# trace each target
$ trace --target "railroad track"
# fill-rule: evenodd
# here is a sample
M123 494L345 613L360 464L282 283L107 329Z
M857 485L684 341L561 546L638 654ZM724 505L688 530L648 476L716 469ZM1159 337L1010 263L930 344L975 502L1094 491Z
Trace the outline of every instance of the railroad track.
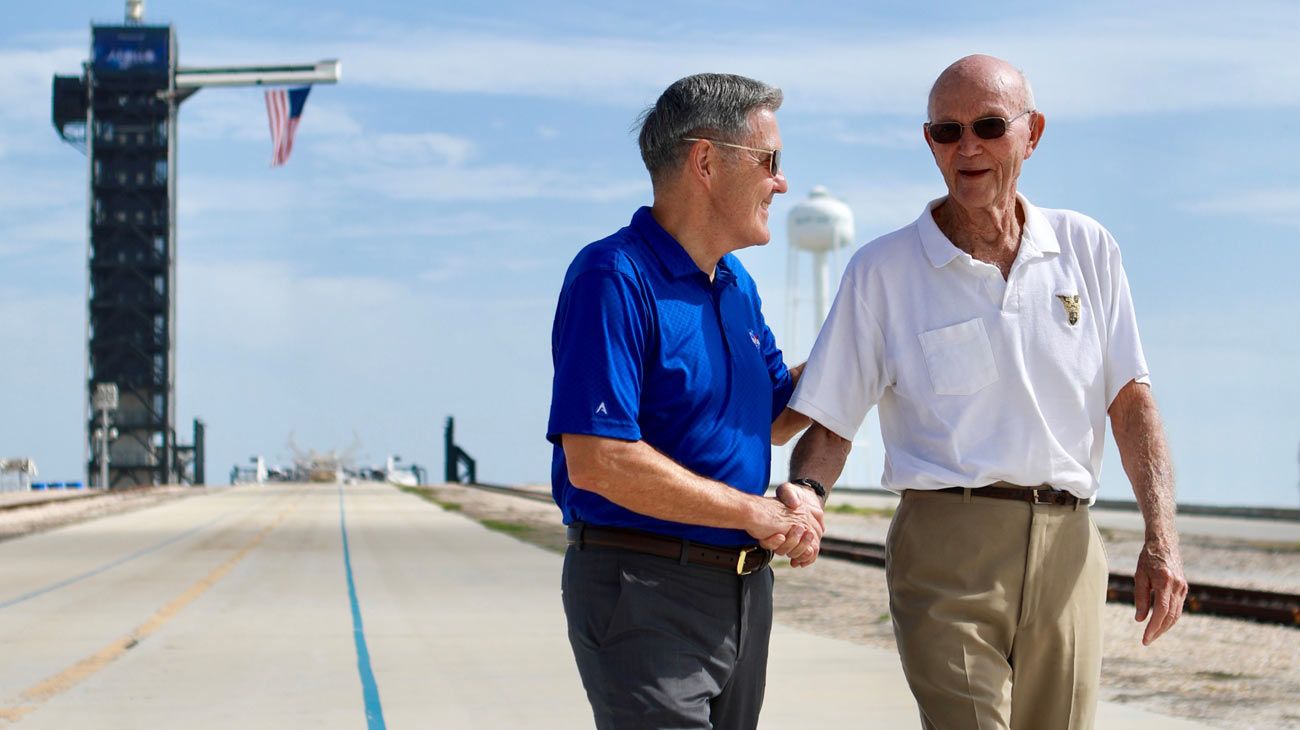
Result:
M1188 595L1184 605L1184 613L1190 613L1253 620L1258 622L1300 627L1300 595L1193 583L1189 583ZM885 545L826 536L821 541L821 556L883 567L885 563ZM1107 601L1133 605L1134 601L1134 578L1129 575L1109 573ZM471 484L466 486L510 496L545 502L552 501L549 494L498 485L484 484Z

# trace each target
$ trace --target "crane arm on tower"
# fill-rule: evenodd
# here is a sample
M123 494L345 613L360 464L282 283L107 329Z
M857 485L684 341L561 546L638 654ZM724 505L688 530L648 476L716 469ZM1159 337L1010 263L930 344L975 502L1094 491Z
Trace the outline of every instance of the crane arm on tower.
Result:
M337 83L341 77L341 61L334 59L328 59L311 64L232 66L210 67L178 67L175 76L176 89L197 89L205 87L226 86L295 85Z

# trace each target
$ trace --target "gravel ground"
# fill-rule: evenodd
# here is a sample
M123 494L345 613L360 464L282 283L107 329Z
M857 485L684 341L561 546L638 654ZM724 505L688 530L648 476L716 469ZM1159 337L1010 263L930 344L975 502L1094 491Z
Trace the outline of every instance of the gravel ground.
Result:
M1188 581L1224 586L1284 592L1300 592L1300 546L1290 544L1258 543L1200 536L1184 536L1180 542ZM833 504L827 519L829 534L843 538L881 543L885 541L890 519L887 514L874 514L875 510L836 508ZM1141 533L1111 529L1100 529L1112 571L1132 575L1142 543Z
M75 499L0 511L0 541L100 517L143 508L165 501L195 493L194 489L186 487L156 487L117 491L89 498Z
M1176 628L1148 648L1140 644L1142 626L1133 620L1133 607L1109 603L1106 608L1102 697L1157 713L1196 719L1216 727L1268 729L1300 728L1300 630L1204 616L1185 615ZM882 569L827 559L808 569L792 570L784 560L776 563L776 619L818 634L888 649L895 648ZM1183 544L1189 577L1198 581L1295 592L1300 584L1300 553L1292 546L1260 547L1224 541L1195 540ZM557 509L551 505L454 486L425 489L429 498L492 527L559 552L565 540ZM883 542L887 516L834 513L827 516L830 532L842 536ZM1114 532L1104 535L1115 572L1130 572L1140 545L1139 535Z

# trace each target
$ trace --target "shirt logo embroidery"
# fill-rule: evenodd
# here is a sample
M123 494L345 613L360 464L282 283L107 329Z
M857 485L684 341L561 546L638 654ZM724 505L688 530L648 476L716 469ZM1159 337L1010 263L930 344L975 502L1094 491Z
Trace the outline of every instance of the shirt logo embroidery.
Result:
M598 406L596 410L596 414L603 414L608 415L608 411L607 411L605 403L602 401Z
M1058 294L1057 297L1063 304L1070 326L1076 325L1080 317L1080 299L1079 295L1072 295Z
M753 330L749 330L748 333L751 340L753 344L756 348L760 348L761 346L760 340Z

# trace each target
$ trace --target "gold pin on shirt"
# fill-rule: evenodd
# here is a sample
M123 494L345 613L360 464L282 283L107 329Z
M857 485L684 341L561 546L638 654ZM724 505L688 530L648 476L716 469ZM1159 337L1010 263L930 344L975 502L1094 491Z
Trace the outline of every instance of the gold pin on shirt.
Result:
M1057 297L1062 303L1065 309L1068 319L1069 325L1076 325L1080 317L1080 299L1079 295L1074 295L1058 294Z

